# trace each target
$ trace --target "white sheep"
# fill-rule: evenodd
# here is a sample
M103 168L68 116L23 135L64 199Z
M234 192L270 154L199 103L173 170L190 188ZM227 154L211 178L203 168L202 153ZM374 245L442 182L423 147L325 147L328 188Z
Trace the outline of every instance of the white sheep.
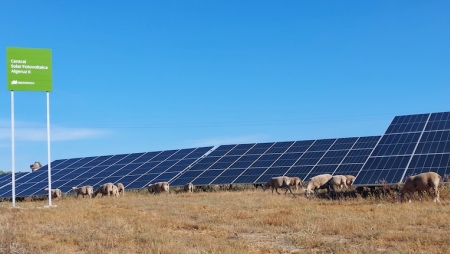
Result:
M332 175L328 174L322 174L311 178L307 186L305 193L307 197L310 197L313 191L317 197L318 194L318 190L321 189L328 189L328 183L329 181L332 177Z
M169 183L167 182L156 182L158 183L148 185L148 191L151 193L155 194L163 192L169 193Z
M125 188L123 184L122 183L118 183L117 186L119 194L122 193L122 196L126 195L125 194Z
M51 191L51 195L52 199L53 199L57 198L58 200L59 201L60 201L62 194L61 190L59 189L52 189ZM45 188L45 191L48 191L49 189L50 188Z
M279 177L273 177L266 182L263 186L263 191L270 187L272 190L272 195L273 193L274 188L278 194L280 194L277 189L280 188L286 188L285 194L286 194L288 190L292 193L294 197L296 197L292 190L290 186L290 178L286 176L283 176Z
M117 197L120 195L119 192L119 190L117 186L115 185L113 185L112 188L112 196Z
M112 196L114 195L114 191L113 186L116 186L112 183L106 183L102 185L94 192L94 196L95 198L98 194L102 194L102 197L106 195L108 196Z
M74 191L78 199L79 195L82 195L83 199L86 196L88 196L90 199L93 195L93 187L89 185L85 186L79 187L72 187L72 191Z
M352 185L356 178L355 176L351 175L345 175L346 179L347 179L346 184L348 187Z
M347 188L347 183L346 185L347 179L344 175L334 175L336 176L332 176L332 177L328 182L328 187L334 199L337 195L337 190L342 190L344 187Z
M192 193L194 189L194 185L191 183L186 183L188 184L184 185L184 191L187 192Z
M403 187L399 192L398 197L399 201L402 202L405 194L410 192L409 201L410 203L415 191L418 191L419 198L422 202L422 191L428 191L433 188L434 192L434 197L433 202L440 202L439 197L439 192L438 187L441 180L441 176L434 172L427 172L423 173L413 176L407 178Z

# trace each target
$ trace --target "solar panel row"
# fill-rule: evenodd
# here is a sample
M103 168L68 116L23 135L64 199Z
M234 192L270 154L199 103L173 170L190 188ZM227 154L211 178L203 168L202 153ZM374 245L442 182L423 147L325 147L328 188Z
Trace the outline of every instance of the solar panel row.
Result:
M181 186L191 181L197 185L265 183L272 176L288 175L307 179L321 173L357 175L355 185L374 185L398 183L406 176L433 170L441 175L449 174L450 156L450 112L439 113L399 116L395 117L383 136L356 137L346 138L263 143L222 145L216 148L208 147L142 153L87 157L52 161L52 187L67 192L74 186L91 185L95 187L106 182L123 183L127 189L141 189L152 182L167 181L173 186ZM46 195L45 189L48 183L47 165L35 172L16 174L16 196ZM0 175L0 197L11 197L11 175Z
M63 192L69 192L72 187L87 185L98 186L106 182L111 182L115 183L122 182L126 188L131 189L143 188L151 182L168 181L180 173L214 147L202 147L198 148L153 152L91 157L79 158L64 160L59 160L52 162L52 188L59 188ZM48 185L48 180L47 165L36 171L25 175L16 179L16 196L21 197L47 194L44 190ZM11 197L11 182L9 178L9 182L0 189L0 197Z
M297 176L304 180L312 175L327 173L334 174L357 174L381 136L372 136L370 137L314 140L290 142L260 143L236 145L225 145L219 147L198 163L172 182L176 186L191 182L196 185L259 183L266 182L270 177L284 175Z
M442 176L450 173L449 167L450 163L450 112L399 116L395 117L368 160L359 173L355 181L355 185L384 184L393 184L401 181L408 176L430 171L436 172Z

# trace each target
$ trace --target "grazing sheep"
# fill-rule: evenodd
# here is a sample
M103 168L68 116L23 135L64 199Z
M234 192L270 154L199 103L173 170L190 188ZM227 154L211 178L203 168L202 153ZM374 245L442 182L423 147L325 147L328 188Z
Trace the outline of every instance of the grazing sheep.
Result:
M32 171L33 172L37 170L42 167L41 163L40 162L36 162L32 164L31 163L30 168Z
M328 174L322 174L311 178L307 186L305 193L307 197L310 197L310 194L312 194L313 190L316 196L318 195L318 190L321 189L328 189L328 182L332 177L332 175Z
M336 198L337 196L337 189L342 190L343 187L347 188L346 181L347 183L347 178L343 175L334 175L336 176L332 176L332 177L328 182L328 186L329 190L332 194L333 198Z
M52 199L53 199L57 198L58 200L59 201L60 201L62 194L61 190L59 189L52 189L51 191L51 195ZM49 189L50 188L45 188L45 191L48 191Z
M98 196L96 195L98 194L102 194L102 197L106 195L109 196L113 196L114 194L113 186L115 186L114 184L110 183L106 183L102 185L94 192L94 197Z
M192 193L194 189L194 185L191 183L186 183L188 184L184 185L184 191L187 192Z
M169 183L167 182L156 182L158 183L148 185L148 191L151 193L155 194L163 192L169 193Z
M345 176L347 180L346 179L346 184L347 186L351 186L352 185L356 178L355 176L351 175L345 175Z
M117 197L120 195L119 192L119 190L117 186L115 185L111 186L113 187L112 192L112 196Z
M85 186L79 187L72 187L72 191L74 191L78 199L79 195L82 195L83 198L87 195L90 199L93 195L93 187L89 185Z
M122 196L126 195L125 194L125 188L123 184L122 183L118 183L117 186L119 194L122 193Z
M292 193L294 197L296 197L292 190L290 186L290 178L286 176L283 176L279 177L273 177L267 181L263 187L263 191L270 187L272 190L272 195L273 193L274 188L278 194L280 194L277 189L280 188L286 188L286 190L285 194L286 194L288 190Z
M402 202L405 194L409 192L410 193L409 200L410 203L415 191L418 191L420 201L422 201L422 191L428 191L433 188L434 192L434 197L433 202L440 202L439 197L439 193L438 186L441 180L441 176L434 172L428 172L422 173L417 175L408 177L403 187L400 191L398 197L400 202Z
M295 186L295 190L298 191L299 186L302 186L302 182L300 178L298 177L289 177L290 179L290 186Z

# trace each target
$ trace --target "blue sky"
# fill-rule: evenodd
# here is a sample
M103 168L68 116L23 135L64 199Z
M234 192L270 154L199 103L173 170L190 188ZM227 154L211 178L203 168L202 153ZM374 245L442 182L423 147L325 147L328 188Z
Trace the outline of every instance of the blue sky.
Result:
M225 144L284 141L378 135L382 135L395 115L450 111L450 83L450 2L446 1L138 1L69 1L61 2L29 1L6 1L1 3L0 13L1 41L0 58L6 59L6 47L51 48L53 61L53 91L50 95L51 141L51 160L79 157L166 150ZM46 120L46 95L38 92L15 92L16 158L16 171L30 171L29 166L35 160L47 165ZM11 95L5 84L0 96L0 170L11 170ZM6 61L0 61L0 78L6 80Z

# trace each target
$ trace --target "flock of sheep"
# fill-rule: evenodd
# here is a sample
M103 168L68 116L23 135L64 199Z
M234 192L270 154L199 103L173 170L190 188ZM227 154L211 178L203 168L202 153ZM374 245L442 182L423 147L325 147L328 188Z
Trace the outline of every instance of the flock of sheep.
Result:
M349 187L354 181L355 177L351 175L337 175L333 176L329 174L322 174L311 178L307 185L306 189L303 189L303 191L308 198L313 193L318 194L318 189L327 189L335 197L338 190ZM285 195L289 190L295 198L295 195L292 191L291 186L295 186L297 191L299 186L302 186L302 182L300 178L296 177L281 176L279 177L273 177L270 179L262 186L264 191L268 188L272 188L272 194L274 189L279 194L280 194L277 189L280 188L285 188L286 190Z
M404 185L398 194L398 201L403 202L405 194L409 193L409 203L417 190L419 197L419 199L422 200L423 191L428 191L433 190L434 194L433 202L440 202L439 197L439 192L438 187L441 180L441 176L434 172L426 172L413 176L409 176L406 180ZM337 191L352 185L355 179L355 177L351 175L337 175L333 176L329 174L322 174L311 178L307 186L303 191L308 198L313 193L317 195L319 189L327 189L331 194L333 198L336 197ZM273 192L274 188L279 195L277 188L285 188L286 190L285 195L289 191L295 196L295 195L292 191L291 186L298 186L298 177L291 178L286 176L282 176L280 177L273 177L268 182L263 185L263 189L272 188L272 194Z
M76 187L72 187L72 190L75 194L77 198L81 195L83 198L86 196L89 198L95 197L99 194L103 196L112 196L116 197L120 196L120 194L124 195L125 193L125 188L123 184L119 182L116 186L112 183L106 183L102 185L94 192L93 186L87 185L88 186ZM52 189L51 191L52 199L58 199L58 201L61 199L62 193L60 189ZM47 191L50 189L46 188L45 190Z
M286 188L285 195L289 190L295 198L296 197L292 190L291 186L295 186L296 191L299 187L303 188L303 192L308 198L314 193L317 197L319 189L326 189L334 199L338 191L347 188L353 184L355 177L351 175L337 175L333 176L329 174L321 174L311 178L305 188L302 187L302 183L301 179L297 177L279 176L281 177L273 177L262 185L264 191L269 188L276 191L279 195L278 188ZM440 202L439 197L439 192L438 187L441 180L441 176L434 172L427 172L407 178L403 187L398 194L398 201L402 202L404 198L405 194L409 193L409 203L417 190L420 200L422 200L422 192L433 190L434 194L433 202ZM92 186L74 187L71 190L76 194L77 198L81 195L84 199L85 196L91 197L95 197L99 194L103 196L112 196L117 197L125 194L125 186L119 182L117 186L112 183L107 183L102 185L94 192ZM169 193L169 182L158 182L147 186L148 191L153 194L164 193ZM60 189L51 189L52 198L60 200L62 194ZM185 192L194 192L194 186L191 182L182 187Z

